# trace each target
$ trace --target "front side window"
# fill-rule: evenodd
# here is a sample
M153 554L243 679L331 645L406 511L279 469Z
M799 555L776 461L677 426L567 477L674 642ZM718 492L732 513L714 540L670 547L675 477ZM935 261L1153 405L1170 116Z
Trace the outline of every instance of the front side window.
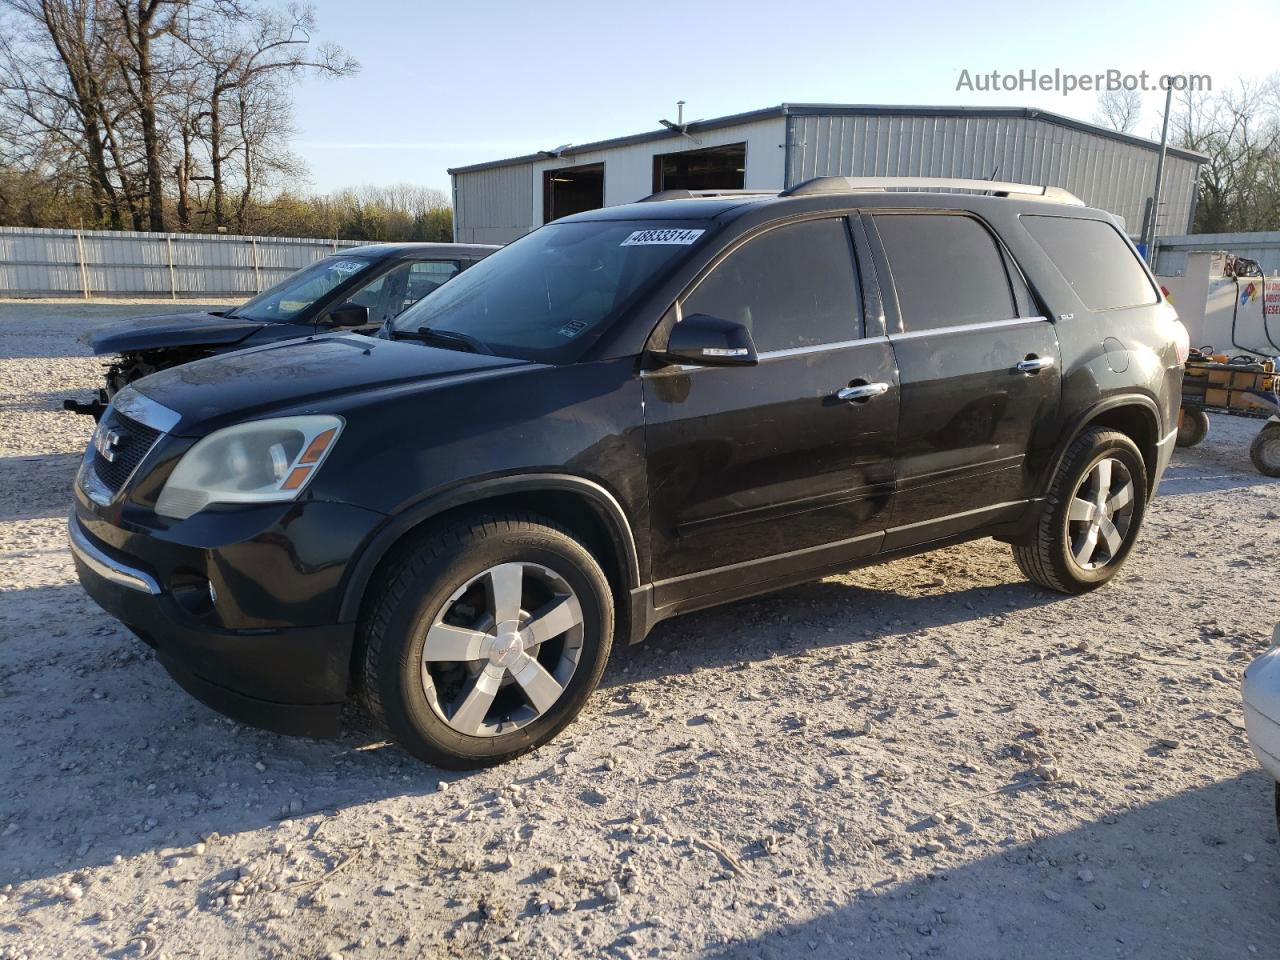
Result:
M371 269L375 261L365 257L345 255L335 255L321 260L291 275L235 310L231 316L266 322L289 322L340 285Z
M1003 257L992 235L982 223L970 216L945 214L876 214L873 220L888 259L903 325L906 331L940 328L1011 319L1018 315Z
M393 322L391 335L438 335L463 339L482 352L549 362L562 362L577 355L645 290L696 249L709 232L706 221L613 221L601 220L550 224L529 234L475 264L410 307Z
M1098 220L1040 215L1025 215L1020 218L1023 225L1054 263L1059 271L1089 310L1098 311L1157 303L1156 291L1134 252L1111 224Z
M402 300L396 313L403 311L454 277L460 270L460 262L449 260L447 261L421 261L412 263L408 272Z
M860 337L859 298L852 250L845 221L841 218L807 221L771 229L730 253L681 303L682 315L705 314L742 323L749 329L758 351L764 352L840 342Z
M371 322L381 323L386 317L385 303L390 293L398 284L407 266L403 264L384 273L363 286L349 293L344 302L367 306L369 310Z
M371 323L382 324L435 290L459 271L459 261L413 261L401 263L347 296L346 302L368 306Z

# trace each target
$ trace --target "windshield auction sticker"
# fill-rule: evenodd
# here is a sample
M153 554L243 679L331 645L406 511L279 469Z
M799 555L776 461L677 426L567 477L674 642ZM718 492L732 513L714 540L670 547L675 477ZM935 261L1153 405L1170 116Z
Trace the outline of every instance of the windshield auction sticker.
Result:
M651 229L632 232L620 245L625 246L656 245L692 245L705 231L701 229Z
M365 265L365 261L354 260L345 260L333 263L329 267L331 271L341 274L352 274L362 269Z

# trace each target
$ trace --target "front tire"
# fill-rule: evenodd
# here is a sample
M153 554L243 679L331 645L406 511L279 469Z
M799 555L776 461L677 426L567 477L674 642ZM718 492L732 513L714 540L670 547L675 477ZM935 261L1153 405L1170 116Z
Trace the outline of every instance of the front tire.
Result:
M573 534L546 518L524 514L488 514L436 527L392 563L363 623L362 687L369 712L407 751L422 760L448 769L474 769L504 762L548 742L576 717L597 685L611 650L615 612L609 584L597 560Z
M1124 563L1138 535L1144 515L1148 488L1146 467L1138 448L1126 434L1102 427L1088 428L1072 443L1059 466L1042 507L1033 540L1013 546L1014 557L1025 576L1040 585L1063 593L1078 594L1093 590L1112 579Z
M1261 473L1270 477L1280 477L1280 422L1268 422L1255 437L1250 446L1250 458L1256 469Z

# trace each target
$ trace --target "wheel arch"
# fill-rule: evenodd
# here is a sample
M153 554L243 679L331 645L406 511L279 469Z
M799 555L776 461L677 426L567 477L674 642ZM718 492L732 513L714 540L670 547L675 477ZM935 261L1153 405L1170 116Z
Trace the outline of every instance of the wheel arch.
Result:
M599 560L620 604L625 604L631 590L640 585L639 557L630 521L617 498L598 482L571 474L541 473L497 477L464 484L434 495L393 517L363 549L346 584L340 611L341 622L357 622L379 570L428 525L450 515L479 510L523 510L543 514L579 534ZM627 608L621 607L618 623L627 623Z
M1040 496L1045 494L1073 442L1086 429L1102 426L1118 430L1131 438L1141 453L1147 472L1148 497L1152 492L1157 479L1158 457L1158 445L1160 438L1160 413L1155 401L1143 394L1126 394L1106 398L1088 409L1076 419L1068 430L1064 431L1053 457L1038 486Z

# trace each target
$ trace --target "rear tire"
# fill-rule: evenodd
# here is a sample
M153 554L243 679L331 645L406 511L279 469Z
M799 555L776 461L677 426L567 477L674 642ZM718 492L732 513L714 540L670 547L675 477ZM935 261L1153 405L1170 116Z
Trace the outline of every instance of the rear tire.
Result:
M1268 422L1255 437L1250 446L1250 457L1256 469L1261 473L1270 477L1280 477L1280 422Z
M1018 567L1033 582L1061 593L1078 594L1093 590L1109 581L1124 563L1138 535L1144 514L1148 487L1146 467L1138 448L1127 435L1104 427L1088 428L1072 443L1057 470L1044 501L1033 539L1026 543L1012 545Z
M1177 447L1188 448L1196 446L1206 438L1210 428L1210 420L1205 410L1183 407L1175 441Z
M597 685L609 656L615 626L612 593L599 563L574 535L547 518L526 514L478 515L433 528L390 566L362 624L361 684L367 709L402 747L419 759L448 769L471 769L500 764L546 743L576 717Z

